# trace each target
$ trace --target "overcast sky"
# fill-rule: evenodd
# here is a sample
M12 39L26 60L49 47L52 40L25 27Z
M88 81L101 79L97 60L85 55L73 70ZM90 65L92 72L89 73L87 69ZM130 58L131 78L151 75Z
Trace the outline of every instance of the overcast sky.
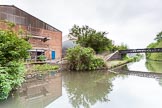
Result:
M80 26L87 25L99 31L106 31L110 33L106 36L115 41L116 44L125 43L131 48L143 48L153 41L157 33L162 32L162 0L0 0L0 4L14 5L31 14L40 19L57 28L63 32L63 40L65 40L70 28L75 24Z

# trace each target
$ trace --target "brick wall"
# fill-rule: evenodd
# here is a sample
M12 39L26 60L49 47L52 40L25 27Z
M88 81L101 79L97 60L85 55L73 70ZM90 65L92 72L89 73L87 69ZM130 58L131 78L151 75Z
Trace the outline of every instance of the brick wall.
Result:
M31 32L33 32L31 34L33 35L41 36L51 38L45 42L41 41L41 39L35 38L33 38L29 36L30 37L28 41L30 42L33 47L33 49L39 48L39 49L43 48L41 49L45 48L46 49L45 54L46 58L50 60L52 59L51 52L54 51L55 51L56 56L54 57L57 59L62 57L62 32L57 31L53 31L37 28L35 28L35 30L31 29L30 31L29 33L28 31L28 35ZM29 30L29 28L25 26L20 25L16 25L13 29L15 31L19 31L20 28L23 29L23 32L24 30L26 35L27 31L26 33L27 29L29 31ZM0 22L0 29L7 29L7 27L5 23L4 22ZM34 31L31 31L31 30L32 30Z
M51 52L54 51L56 52L56 59L59 58L61 58L62 54L62 33L60 32L51 31L47 30L41 29L41 34L42 36L46 36L51 39L46 41L47 42L37 41L39 43L38 47L42 47L43 44L45 49L46 48L47 48L47 52L46 50L45 54L49 60L50 59L53 58L51 56Z

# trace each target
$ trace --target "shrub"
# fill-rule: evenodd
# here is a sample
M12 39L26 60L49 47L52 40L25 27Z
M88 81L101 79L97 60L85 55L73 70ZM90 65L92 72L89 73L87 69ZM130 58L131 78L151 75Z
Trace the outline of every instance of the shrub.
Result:
M39 58L38 59L41 61L45 61L46 59L45 55L41 55L37 57Z
M29 53L26 51L29 50L31 47L31 45L26 41L18 36L17 33L12 30L12 27L14 27L14 24L12 23L7 22L8 27L9 26L7 30L0 30L0 100L5 99L7 98L12 89L16 88L15 87L20 85L24 80L24 76L25 68L23 64L20 61L28 57Z
M11 63L8 63L7 67L1 67L0 70L0 100L5 99L7 98L11 90L16 87L21 85L21 84L24 80L25 67L24 66L22 63L13 62L9 62Z
M21 59L27 58L28 54L27 50L31 48L30 44L23 39L19 38L13 31L9 31L5 30L6 31L0 30L0 64L3 65L4 65L9 62L14 60L15 61L19 61Z
M76 46L76 47L68 49L67 51L66 58L68 61L68 68L71 70L92 70L100 68L104 66L104 60L100 58L95 57L94 54L95 54L93 49L91 48L85 48L80 46Z

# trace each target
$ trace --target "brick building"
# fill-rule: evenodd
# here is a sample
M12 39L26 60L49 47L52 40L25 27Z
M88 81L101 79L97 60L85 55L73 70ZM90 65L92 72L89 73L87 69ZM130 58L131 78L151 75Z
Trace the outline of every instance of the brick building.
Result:
M25 36L28 37L28 41L31 43L32 47L33 48L29 51L30 53L31 59L35 59L39 57L38 56L42 55L42 54L46 56L46 59L50 60L52 59L61 58L62 54L62 32L54 27L44 22L37 18L22 10L12 5L0 5L0 19L1 21L5 20L15 23L16 25L13 29L17 31L21 29L23 30L23 35L21 36ZM5 27L1 22L0 27L0 29L5 29Z

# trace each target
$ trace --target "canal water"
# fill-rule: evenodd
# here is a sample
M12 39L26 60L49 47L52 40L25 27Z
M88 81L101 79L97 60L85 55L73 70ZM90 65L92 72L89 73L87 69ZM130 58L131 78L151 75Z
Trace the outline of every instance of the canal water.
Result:
M65 72L57 73L53 71L48 74L44 76L37 76L32 79L28 79L18 91L12 94L7 100L0 102L0 108L161 108L162 106L161 97L162 99L162 62L148 61L144 59L138 62L131 63L121 68L119 74L118 70L114 70L114 74L107 71L78 72Z

